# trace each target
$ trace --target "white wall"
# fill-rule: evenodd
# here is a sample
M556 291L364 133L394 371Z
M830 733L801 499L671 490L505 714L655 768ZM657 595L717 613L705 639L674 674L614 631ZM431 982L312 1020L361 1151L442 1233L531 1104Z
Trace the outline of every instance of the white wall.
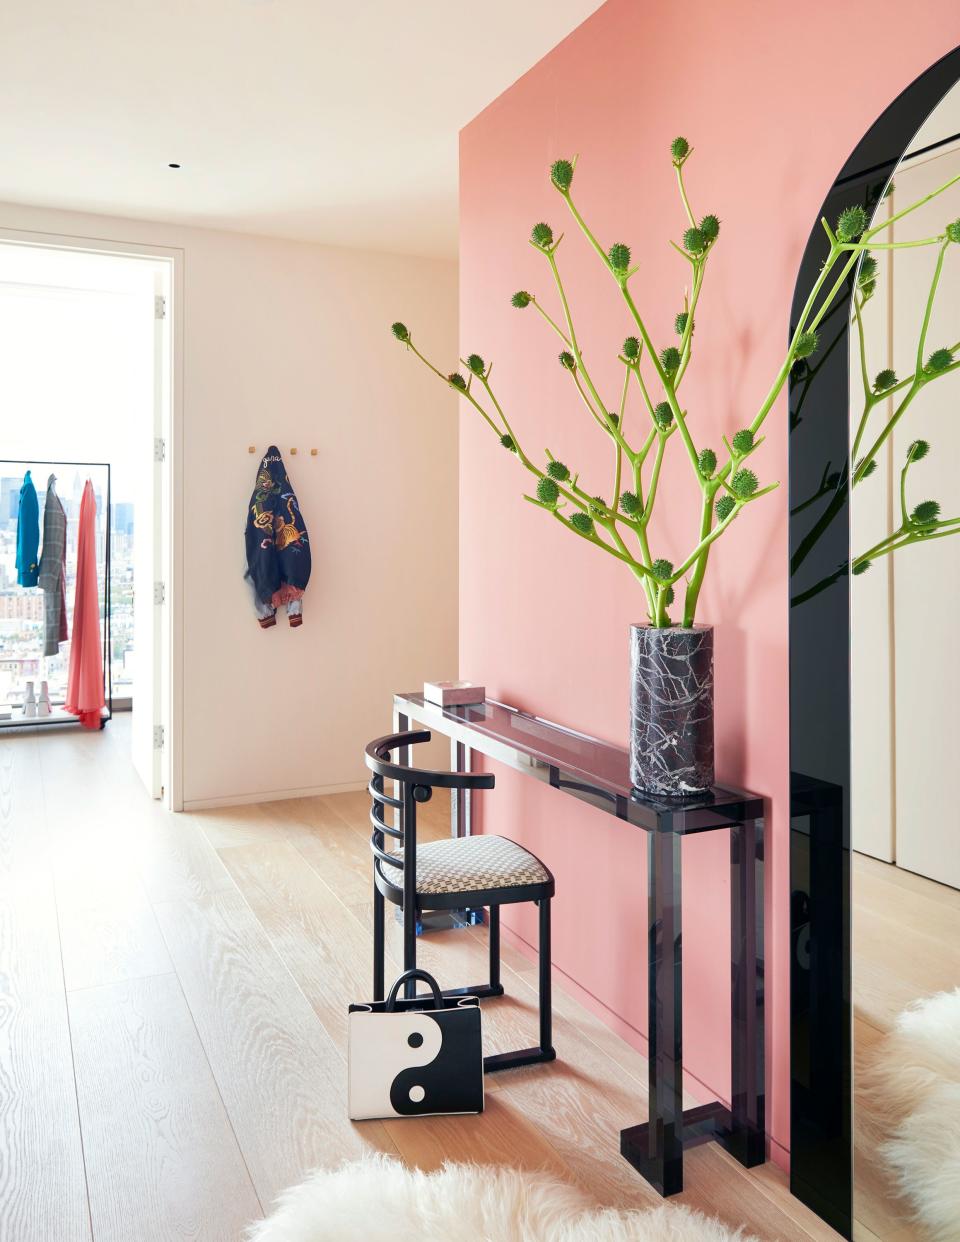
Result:
M184 672L183 797L186 806L243 798L262 799L349 785L363 781L362 744L391 725L390 693L457 672L457 407L455 399L393 340L388 326L399 317L410 323L435 356L455 365L457 344L456 263L417 259L206 230L0 204L0 227L183 249L184 255L183 324ZM281 448L310 533L314 564L301 629L289 629L283 616L272 631L259 630L242 574L245 513L260 455L271 442Z

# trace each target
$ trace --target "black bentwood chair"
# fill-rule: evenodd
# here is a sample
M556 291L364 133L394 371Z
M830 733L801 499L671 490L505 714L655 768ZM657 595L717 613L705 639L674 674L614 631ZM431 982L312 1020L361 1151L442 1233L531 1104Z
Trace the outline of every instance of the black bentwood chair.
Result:
M550 908L556 885L552 874L537 857L503 836L477 835L417 844L417 805L429 801L435 788L468 791L494 788L493 774L426 771L392 761L391 752L431 739L429 731L410 731L379 738L366 746L366 765L374 773L368 787L373 800L370 817L373 828L371 846L374 857L374 999L384 998L385 899L403 908L403 970L416 969L416 927L420 912L489 906L489 984L446 990L444 996L475 995L481 998L501 996L499 906L533 900L539 907L539 1046L483 1058L485 1073L554 1059L550 963ZM397 782L398 798L384 793L384 779ZM386 807L398 811L397 828L385 822ZM384 850L385 836L395 839L400 845L393 854ZM409 980L406 995L413 995L415 983Z

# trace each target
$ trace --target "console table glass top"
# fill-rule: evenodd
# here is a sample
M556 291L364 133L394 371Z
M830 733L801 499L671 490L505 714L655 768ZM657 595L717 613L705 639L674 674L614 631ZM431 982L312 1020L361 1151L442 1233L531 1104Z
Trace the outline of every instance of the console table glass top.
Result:
M718 785L705 794L683 799L664 799L645 794L630 787L628 750L488 699L477 705L444 708L426 701L420 692L394 695L394 713L430 725L474 751L485 754L650 832L658 829L666 815L671 818L670 831L685 834L719 829L763 815L762 797L737 788Z

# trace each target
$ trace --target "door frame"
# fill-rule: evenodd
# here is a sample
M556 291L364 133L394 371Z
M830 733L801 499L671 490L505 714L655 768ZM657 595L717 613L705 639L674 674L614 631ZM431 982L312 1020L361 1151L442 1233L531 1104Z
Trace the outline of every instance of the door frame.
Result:
M164 807L175 812L183 810L183 663L184 641L183 557L183 315L184 250L180 248L43 231L0 227L0 241L46 249L61 249L91 254L105 254L167 263L169 272L169 348L165 362L168 398L162 416L166 455L169 503L164 518L166 539L162 541L170 551L166 563L161 566L169 618L166 637L159 626L157 640L163 643L160 662L162 684L155 687L156 695L169 705L169 727L161 763Z

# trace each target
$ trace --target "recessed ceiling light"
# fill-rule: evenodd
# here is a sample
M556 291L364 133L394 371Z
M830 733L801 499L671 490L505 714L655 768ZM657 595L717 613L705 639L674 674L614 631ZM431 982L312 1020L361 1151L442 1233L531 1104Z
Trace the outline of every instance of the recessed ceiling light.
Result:
M181 165L178 163L169 163L167 168L174 169L181 169Z

